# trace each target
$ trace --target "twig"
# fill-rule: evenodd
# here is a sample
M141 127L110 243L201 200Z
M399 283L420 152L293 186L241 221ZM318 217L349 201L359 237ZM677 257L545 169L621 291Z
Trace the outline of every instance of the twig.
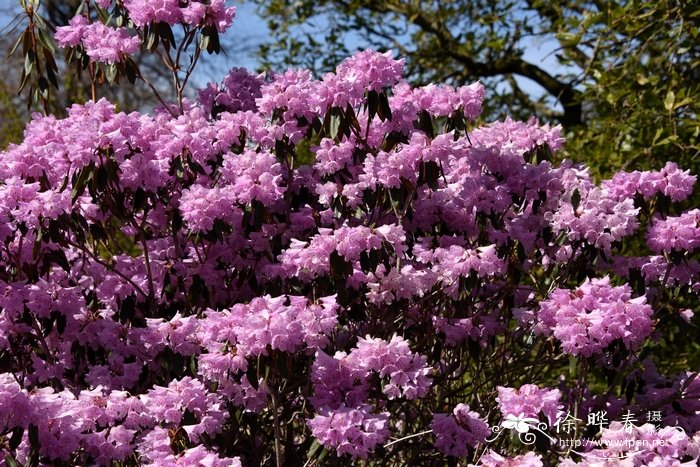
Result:
M94 253L88 249L71 241L67 239L67 243L72 246L89 255L93 260L121 278L134 288L135 291L143 296L147 301L149 297L135 282L128 277L101 259Z
M427 434L434 432L432 431L434 430L427 430L425 431L406 436L392 441L384 445L384 449L392 445L400 442L405 440L421 436Z
M273 391L271 395L274 424L275 440L275 449L276 467L282 467L282 451L280 441L281 436L280 429L279 421L277 400L276 391Z

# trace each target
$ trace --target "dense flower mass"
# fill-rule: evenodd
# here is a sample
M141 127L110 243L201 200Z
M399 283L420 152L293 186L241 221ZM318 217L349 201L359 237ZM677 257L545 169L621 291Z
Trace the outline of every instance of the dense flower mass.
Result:
M431 426L436 438L435 447L442 452L451 456L464 457L468 456L469 448L475 447L480 443L484 442L490 435L491 431L487 423L480 418L479 414L470 410L468 405L462 404L458 404L454 409L452 414L435 414Z
M550 154L563 146L561 127L509 120L477 125L485 94L483 85L411 87L403 78L404 61L369 49L352 56L318 80L307 69L257 75L237 68L189 100L148 113L123 113L105 99L71 106L65 118L36 115L25 131L24 141L2 152L0 170L0 450L7 463L54 465L319 465L349 465L361 459L392 465L594 465L630 457L629 465L692 465L700 456L700 376L680 364L667 376L656 368L670 358L659 349L693 324L700 282L698 209L684 212L673 203L691 198L696 177L669 162L661 171L619 173L597 184L583 165L551 162ZM129 32L78 16L55 34L61 46L82 47L90 60L118 65L149 41L149 34L179 23L187 35L199 29L208 41L228 27L235 12L222 1L125 0L92 2L125 17ZM578 441L584 434L604 444L578 449L556 443L565 420L573 423ZM643 244L640 256L627 256L628 244ZM634 411L638 419L621 424L619 418Z
M681 216L655 220L648 232L648 243L650 248L657 253L669 253L673 251L681 252L685 251L692 252L700 246L700 210L696 209L683 213Z
M601 352L617 340L621 341L627 349L637 349L652 330L652 309L646 302L646 297L631 298L631 290L629 286L611 287L609 277L587 281L575 290L557 289L553 291L548 299L540 302L539 321L538 327L545 333L549 332L562 342L562 349L568 353L589 356Z
M211 0L207 1L195 0L123 0L123 4L135 25L144 26L150 23L166 23L172 25L178 23L184 23L192 26L209 25L216 27L218 31L223 32L230 27L235 15L235 7L226 7L225 0Z
M497 401L501 412L504 417L512 416L528 418L537 420L542 413L549 423L554 424L559 417L561 411L560 400L561 395L559 390L555 389L551 390L547 388L541 389L535 385L527 384L517 389L504 387L497 387L498 393Z
M242 68L232 68L221 84L211 83L198 93L200 102L209 113L217 114L224 111L231 113L253 111L257 110L256 100L262 96L261 92L261 88L263 84L261 77L255 75Z
M139 37L131 36L126 28L111 28L99 22L88 24L86 16L75 16L70 21L69 25L57 28L55 37L59 45L63 47L75 47L81 44L86 53L93 61L111 64L121 61L124 57L135 53L139 50L141 42Z

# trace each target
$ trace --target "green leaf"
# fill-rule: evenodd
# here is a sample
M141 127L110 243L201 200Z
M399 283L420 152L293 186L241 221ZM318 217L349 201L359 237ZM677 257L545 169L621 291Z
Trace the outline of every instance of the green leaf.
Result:
M332 138L336 138L339 132L342 119L343 118L339 115L331 115L330 119L329 130L329 136Z
M22 35L21 34L13 45L8 54L8 56L9 56L13 55L16 51L20 43L22 43L23 38L24 36Z
M113 84L116 78L117 74L117 68L116 64L111 64L107 66L106 67L106 71L105 69L107 79L110 84Z
M72 191L71 192L72 202L75 202L77 198L83 194L85 190L87 183L91 178L93 174L94 165L90 164L82 169L77 176L77 178L73 185Z
M664 100L664 105L666 109L666 110L671 111L673 110L675 101L675 93L671 90L669 90L666 95L665 99Z
M24 71L26 75L30 75L34 65L35 58L33 50L30 49L25 56L24 69Z
M207 50L209 45L210 38L208 35L202 34L200 37L199 46L201 50Z
M577 45L580 40L580 36L570 33L565 32L557 34L557 37L561 43L565 46L573 46Z
M318 440L314 440L311 445L307 454L307 459L312 459L319 450L320 449L322 449L322 445L320 444Z

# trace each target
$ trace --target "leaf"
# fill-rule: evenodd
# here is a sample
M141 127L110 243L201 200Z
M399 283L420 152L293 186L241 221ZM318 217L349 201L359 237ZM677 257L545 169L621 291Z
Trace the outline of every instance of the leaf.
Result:
M669 90L666 95L665 99L664 100L664 105L666 109L666 110L671 111L673 110L675 101L675 93L671 90Z
M108 168L104 165L100 165L97 169L95 181L96 183L96 187L98 192L103 192L107 188L109 179L108 175Z
M557 39L565 46L574 46L578 44L580 40L580 36L570 33L565 32L557 34Z
M113 84L117 76L117 68L116 64L111 64L106 67L106 75L107 79L110 84Z
M72 201L74 203L78 197L79 197L84 193L87 183L91 178L93 173L94 165L90 164L82 169L77 177L77 179L74 183L71 193Z
M164 22L160 22L156 24L155 29L159 35L163 44L166 45L171 46L175 44L175 38L172 29L168 23Z
M30 444L33 448L38 448L40 444L39 437L39 431L37 426L33 424L29 425L28 433Z
M150 51L154 51L158 44L158 36L155 31L151 30L149 32L146 37L145 45L146 49Z
M35 57L34 53L32 49L30 49L25 56L24 69L24 71L26 75L30 75L32 70L34 66Z
M379 94L379 106L377 110L379 116L382 121L387 121L385 120L392 121L392 114L387 94L383 92Z
M60 313L58 313L56 317L56 329L59 335L63 334L65 330L67 324L67 320L66 316Z
M571 203L574 211L576 211L580 205L581 197L579 190L575 189L571 196Z
M18 96L26 86L28 84L30 77L30 75L25 73L24 69L21 74L20 85L17 92Z
M24 35L20 35L16 41L13 45L8 54L8 57L13 55L16 51L18 47L22 42Z
M142 210L145 206L146 198L146 193L143 188L139 187L133 195L133 199L134 211L138 212Z
M427 161L422 164L421 168L423 173L425 182L431 189L436 190L438 189L438 180L440 176L440 167L437 162L433 161Z
M14 451L21 443L24 431L23 427L19 426L12 430L12 435L9 442L9 448Z
M38 27L37 32L37 36L38 42L42 45L44 49L50 51L50 53L55 53L55 48L53 40L48 36L46 35L46 31Z
M44 99L48 99L49 82L46 77L42 76L38 79L38 84L41 95Z
M46 257L53 263L57 264L63 268L66 272L70 272L70 266L64 251L61 249L56 249L47 254Z
M341 255L335 250L330 254L330 270L332 278L343 278L347 277L352 274L353 269L351 263L349 262Z
M47 66L46 71L49 82L53 85L56 90L58 90L59 86L57 78L54 70L49 66Z
M124 71L128 80L131 84L135 83L137 77L140 76L140 72L136 63L132 59L127 59L124 63Z
M336 138L339 132L341 124L342 117L339 115L331 115L330 119L329 128L329 134L330 138Z
M210 38L208 35L202 34L200 37L199 46L201 50L207 50L209 46Z
M379 106L379 96L377 92L373 90L367 93L367 105L368 117L369 121L372 121L378 110Z
M571 376L575 376L577 368L578 360L576 356L571 355L569 358L569 366L568 371Z

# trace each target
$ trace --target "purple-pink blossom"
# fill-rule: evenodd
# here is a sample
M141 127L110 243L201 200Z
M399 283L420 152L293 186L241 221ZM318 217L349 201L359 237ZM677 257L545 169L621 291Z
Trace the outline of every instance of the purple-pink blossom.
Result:
M610 279L606 278L588 280L575 290L557 289L552 292L547 300L540 302L537 329L546 334L552 334L560 341L564 351L571 354L589 356L600 353L618 339L629 349L637 349L650 334L652 329L652 307L646 303L646 296L632 298L630 286L626 285L615 287L610 285Z

